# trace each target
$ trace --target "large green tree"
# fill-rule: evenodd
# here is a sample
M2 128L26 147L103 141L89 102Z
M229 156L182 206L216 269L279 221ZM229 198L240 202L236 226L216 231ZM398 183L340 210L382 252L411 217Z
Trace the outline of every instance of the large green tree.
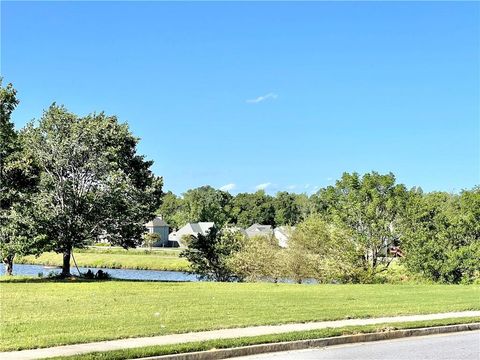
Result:
M307 194L303 193L301 194L294 194L295 196L295 201L296 205L298 208L300 213L299 214L298 222L300 222L306 219L315 212L315 206L313 202Z
M215 189L210 186L203 186L198 188L189 190L183 195L182 208L183 215L182 218L189 222L214 222L217 226L221 227L225 224L230 222L230 204L232 197L228 192Z
M285 192L278 192L275 197L273 202L275 211L275 225L295 225L300 221L301 217L301 209L299 204L297 201L297 195L291 193Z
M320 282L325 282L333 280L348 281L356 280L356 270L360 264L357 247L352 238L351 234L344 229L339 227L335 223L326 221L320 215L316 214L310 216L304 221L297 226L289 242L289 247L287 251L292 261L289 262L291 277L298 281L306 276L314 278Z
M465 190L458 194L451 194L443 192L437 192L426 194L416 191L411 191L407 212L403 224L403 231L404 235L402 245L404 256L403 261L410 270L432 280L450 283L469 283L480 278L480 188L477 187L469 191Z
M37 254L41 249L41 242L32 232L33 224L32 215L29 209L31 195L35 192L38 178L37 170L32 161L26 154L22 142L22 137L15 131L11 116L18 103L15 90L11 83L2 88L2 80L0 77L0 252L2 260L5 265L7 275L11 275L13 270L13 262L15 255Z
M172 192L169 191L164 194L161 206L159 207L158 212L169 225L172 230L177 229L184 225L187 221L185 212L183 210L183 200Z
M180 256L185 257L190 263L191 271L203 279L225 282L240 280L239 276L231 267L228 260L237 252L241 250L245 242L244 236L240 233L231 229L226 229L220 230L218 227L214 226L208 230L206 235L199 234L190 238L188 248L182 251Z
M338 226L344 227L349 231L358 250L362 253L363 265L364 269L373 275L377 272L386 269L392 260L388 255L388 250L393 246L399 245L401 238L400 224L409 194L403 184L396 184L395 176L391 173L383 175L376 172L371 172L361 176L357 173L344 173L335 186L331 186L318 192L313 200L316 204L317 210L326 218L336 222Z
M233 222L242 227L248 227L255 223L275 226L275 210L273 197L266 194L262 189L254 193L238 193L233 200L233 203L231 211Z
M66 276L70 274L70 260L73 248L81 248L101 239L126 248L135 246L141 243L145 223L152 219L161 202L162 186L162 179L153 175L150 169L152 162L137 154L136 146L139 140L130 133L127 125L119 123L115 116L108 116L103 113L80 117L54 104L45 112L37 124L32 123L27 126L25 133L26 145L41 170L40 177L39 191L35 199L34 212L39 215L38 220L48 240L51 249L63 255L62 275Z

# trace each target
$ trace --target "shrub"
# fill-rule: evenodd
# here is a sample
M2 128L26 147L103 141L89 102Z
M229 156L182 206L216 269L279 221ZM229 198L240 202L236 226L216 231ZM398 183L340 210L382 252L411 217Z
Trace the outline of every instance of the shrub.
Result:
M241 249L245 241L244 236L239 232L227 230L221 231L214 226L204 235L199 233L196 237L192 236L189 242L189 247L181 252L180 256L186 258L190 263L191 272L197 274L202 279L220 281L224 282L241 280L240 276L234 273L228 265L228 258L233 254Z
M299 282L303 279L308 278L313 278L320 282L331 282L332 280L344 282L351 281L355 281L361 274L363 268L359 265L359 256L349 234L345 230L341 229L330 223L327 223L320 215L313 215L297 226L289 242L289 248L286 253L287 257L288 272L292 278Z
M235 253L229 258L227 263L229 268L240 278L244 278L248 281L259 281L272 280L276 282L280 277L285 277L284 257L282 251L277 244L274 238L263 236L256 236L245 240L245 244L242 249Z

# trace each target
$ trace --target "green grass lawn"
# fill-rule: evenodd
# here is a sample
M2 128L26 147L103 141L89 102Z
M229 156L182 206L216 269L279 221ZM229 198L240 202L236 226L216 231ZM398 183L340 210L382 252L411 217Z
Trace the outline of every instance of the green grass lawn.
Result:
M185 271L188 267L188 261L183 258L179 258L179 251L174 249L170 250L157 250L147 251L144 249L136 249L126 250L118 248L100 247L75 251L74 255L79 267L85 267L116 268L127 269L169 270L171 271ZM16 259L16 263L45 265L58 266L62 265L62 255L51 252L47 252L38 257L32 256L27 256L22 258ZM72 266L74 265L72 260Z
M35 280L4 281L0 283L1 328L0 335L0 350L12 350L128 337L156 335L242 326L381 316L388 315L427 313L480 309L480 286L442 285L304 285L259 283L255 284L239 283L170 283L119 281L95 282L82 282L76 281L54 282Z

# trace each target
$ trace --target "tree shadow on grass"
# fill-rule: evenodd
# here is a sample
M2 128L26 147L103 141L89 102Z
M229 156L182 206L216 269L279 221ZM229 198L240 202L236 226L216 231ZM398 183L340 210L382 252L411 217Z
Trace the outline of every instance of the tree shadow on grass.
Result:
M0 276L0 284L5 283L92 283L115 282L132 282L169 283L173 284L184 283L191 283L188 281L157 280L122 279L113 278L107 279L90 279L82 277L76 276L66 277L39 277L17 276L4 276Z

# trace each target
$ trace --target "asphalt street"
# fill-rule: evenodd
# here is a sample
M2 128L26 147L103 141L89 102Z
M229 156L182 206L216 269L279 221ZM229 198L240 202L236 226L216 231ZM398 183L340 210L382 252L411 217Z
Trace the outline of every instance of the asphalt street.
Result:
M334 346L296 351L282 352L242 357L235 359L250 360L343 360L417 360L480 360L480 331L467 332L407 338L393 340Z

